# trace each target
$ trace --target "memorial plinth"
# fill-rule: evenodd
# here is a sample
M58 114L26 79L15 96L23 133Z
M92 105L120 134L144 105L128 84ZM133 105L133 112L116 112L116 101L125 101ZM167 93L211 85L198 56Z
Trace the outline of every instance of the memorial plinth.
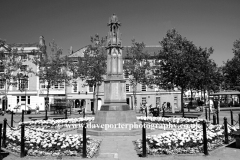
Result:
M97 111L94 123L99 124L119 124L117 123L126 124L132 124L137 121L135 111L131 110L129 106L126 102L126 89L125 82L126 82L123 78L123 68L122 49L121 36L119 31L120 23L118 20L117 16L113 14L108 23L109 29L107 43L106 47L107 53L107 74L106 78L104 82L104 103L101 107L100 111ZM118 132L124 131L120 127L117 131ZM108 131L110 132L117 129L109 129Z

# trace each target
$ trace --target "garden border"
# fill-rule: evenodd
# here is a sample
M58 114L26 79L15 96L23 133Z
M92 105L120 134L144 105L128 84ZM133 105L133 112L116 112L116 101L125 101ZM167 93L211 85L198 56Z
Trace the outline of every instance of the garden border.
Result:
M154 154L156 155L147 154L147 157L167 157L174 156L172 157L177 156L211 156L211 154L212 154L220 150L221 150L229 145L231 145L237 141L235 140L232 141L227 144L224 144L210 151L208 151L209 153L209 155L205 155L204 153L200 153L188 154L168 154L170 155L164 154ZM141 150L139 149L138 148L135 143L135 141L132 141L133 145L134 145L134 149L139 157L143 157L141 155Z

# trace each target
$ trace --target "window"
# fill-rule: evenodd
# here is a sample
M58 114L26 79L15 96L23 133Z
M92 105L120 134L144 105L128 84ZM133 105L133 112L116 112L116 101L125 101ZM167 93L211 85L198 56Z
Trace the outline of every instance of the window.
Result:
M93 93L94 89L94 87L93 86L89 86L89 93Z
M46 88L45 82L42 80L40 80L40 88L42 89Z
M27 60L27 55L25 54L20 56L21 58L21 60Z
M21 96L21 102L25 101L23 102L25 102L26 100L26 96Z
M129 78L129 75L128 71L124 71L124 78L127 79Z
M0 89L4 89L5 83L6 82L2 79L0 79Z
M72 85L72 91L73 93L77 93L78 92L77 83L78 82L73 82Z
M3 72L4 72L4 66L2 62L0 62L0 73Z
M23 89L27 89L28 87L28 79L20 79L19 90Z
M46 88L45 84L40 84L40 88L42 89Z
M146 104L146 97L142 97L142 103L143 105Z
M27 104L30 104L30 96L28 96L28 100Z
M58 83L55 83L54 88L57 89L58 89Z
M23 72L27 71L27 65L23 65L20 67L20 71Z
M147 91L146 85L142 85L142 91Z
M60 83L59 86L60 89L63 89L65 87L64 83Z
M126 84L126 92L130 92L130 85L128 84Z

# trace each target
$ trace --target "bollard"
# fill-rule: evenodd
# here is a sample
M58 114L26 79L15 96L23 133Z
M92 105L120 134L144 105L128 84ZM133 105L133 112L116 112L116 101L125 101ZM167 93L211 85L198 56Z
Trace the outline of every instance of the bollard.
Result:
M225 137L225 144L228 144L229 143L228 136L228 132L227 119L228 118L224 117L224 123Z
M183 106L183 110L182 117L184 118L185 117L185 113L184 108Z
M22 110L22 122L24 122L24 110Z
M13 127L13 114L14 112L12 110L11 115L11 127Z
M208 118L209 116L209 121L211 121L211 111L209 106L209 114Z
M5 117L3 125L3 129L2 142L2 147L6 148L6 130L7 124L7 120Z
M165 115L165 108L163 106L163 110L162 117L166 116Z
M83 118L85 118L85 107L83 110Z
M232 126L233 124L233 112L234 111L230 110L231 123Z
M205 108L205 118L207 121L208 116L207 118L207 108Z
M213 114L213 125L216 125L216 114Z
M145 109L146 116L147 118L147 106Z
M1 149L2 137L2 123L0 123L0 159L1 157Z
M146 130L145 125L143 120L142 122L142 157L146 157L147 153L146 155Z
M20 152L21 150L20 155L21 158L25 156L25 140L24 142L25 133L24 128L25 128L24 124L21 124L21 148Z
M83 158L86 158L87 156L87 150L86 143L87 145L86 132L86 123L84 123L83 128L83 156L82 154Z
M45 109L45 120L48 120L47 111L47 109Z
M65 119L69 118L67 116L67 108L65 111Z
M217 115L217 124L219 124L219 111L218 110L216 111Z
M206 126L206 122L204 119L203 124L203 147L204 153L205 155L209 155L208 150L207 141L207 137Z
M239 128L240 130L240 114L239 112L238 117Z

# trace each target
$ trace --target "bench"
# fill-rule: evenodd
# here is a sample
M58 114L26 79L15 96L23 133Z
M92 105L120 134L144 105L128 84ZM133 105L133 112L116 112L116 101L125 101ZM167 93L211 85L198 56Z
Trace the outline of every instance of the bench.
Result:
M52 119L54 120L65 119L64 117L53 117Z
M183 118L199 118L201 116L197 114L188 114L183 116L185 117Z
M176 117L176 115L165 115L161 117L169 118L172 117Z
M32 121L41 120L47 120L44 118L31 118Z

